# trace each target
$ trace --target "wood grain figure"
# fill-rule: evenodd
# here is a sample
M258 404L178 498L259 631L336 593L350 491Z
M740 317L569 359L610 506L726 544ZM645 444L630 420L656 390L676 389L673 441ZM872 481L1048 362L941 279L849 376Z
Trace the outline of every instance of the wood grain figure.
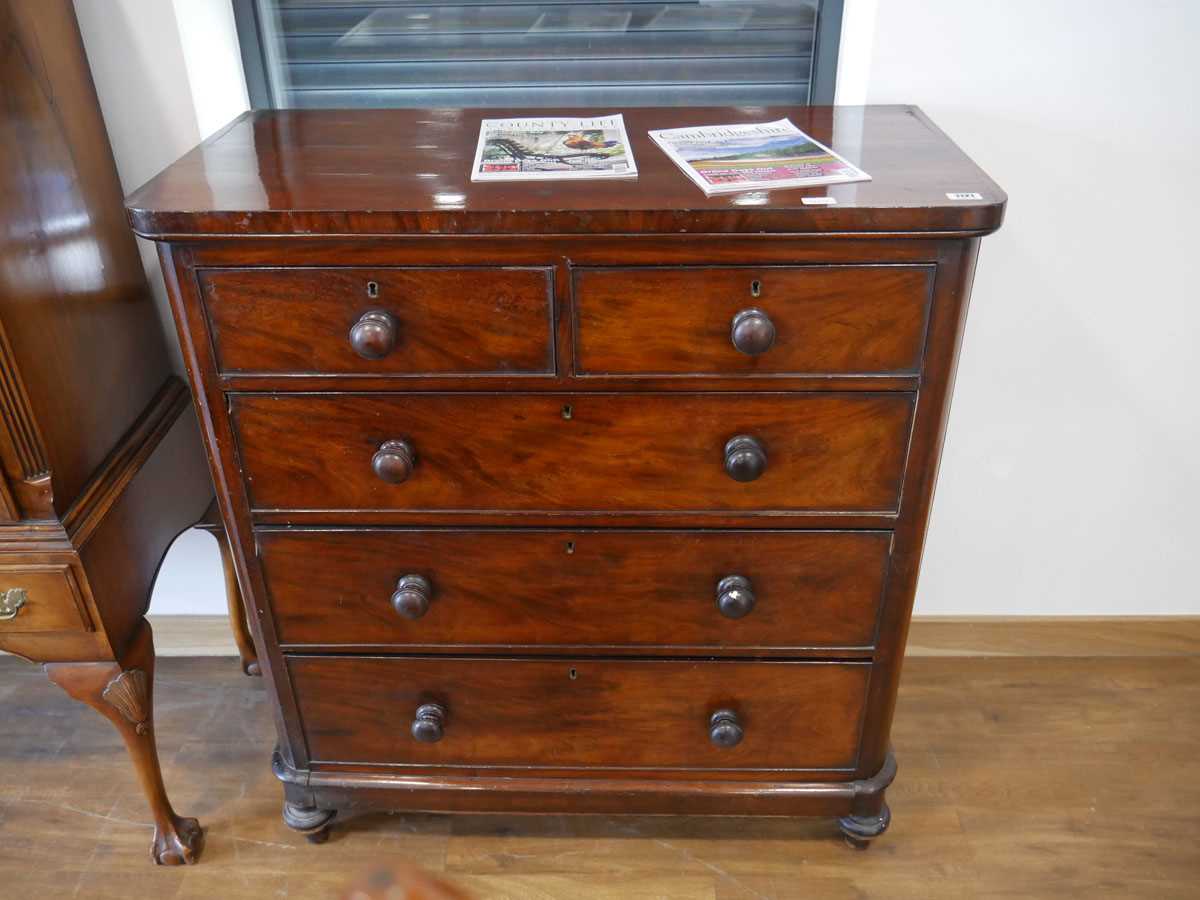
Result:
M0 474L0 649L43 664L52 682L108 719L122 736L153 817L152 859L162 865L195 863L203 840L197 820L178 816L167 799L156 750L153 722L154 647L145 615L158 566L173 539L197 519L213 495L187 387L170 370L166 343L137 248L123 216L120 184L70 0L29 3L0 0L0 198Z
M278 740L272 768L284 786L284 821L318 841L359 810L830 816L853 846L864 847L892 822L885 794L897 771L889 745L901 662L979 239L1001 225L1005 194L915 107L629 110L625 116L640 174L636 180L529 185L468 180L482 110L256 111L240 118L127 198L131 226L157 243L217 485L219 507L269 684ZM873 174L865 184L705 198L647 139L646 128L786 118ZM837 199L827 207L802 204L813 193Z

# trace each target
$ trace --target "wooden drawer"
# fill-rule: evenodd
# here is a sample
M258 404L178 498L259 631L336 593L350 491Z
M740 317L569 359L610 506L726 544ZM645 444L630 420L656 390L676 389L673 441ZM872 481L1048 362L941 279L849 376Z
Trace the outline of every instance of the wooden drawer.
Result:
M867 266L798 266L575 269L574 273L575 369L581 375L716 375L915 374L920 369L934 270L932 265L871 265ZM770 348L754 354L738 350L731 336L734 317L744 310L760 310L775 331Z
M287 667L296 692L310 756L315 761L402 765L544 768L594 767L640 769L851 769L855 762L870 667L869 663L680 661L615 659L365 658L290 656ZM444 710L441 739L429 744L415 739L411 730L419 707L433 702ZM744 736L736 746L716 746L710 737L710 716L722 709L734 712Z
M279 638L284 645L380 645L414 647L450 646L491 650L510 647L683 647L710 648L871 647L891 542L890 532L812 532L520 530L387 530L261 530L257 537ZM403 579L412 574L426 580L400 592L401 616L391 602ZM748 585L722 581L740 575Z
M553 373L554 365L552 334L552 268L304 268L205 270L199 273L203 299L213 328L217 367L223 372L428 375ZM351 331L365 312L384 311L391 320L376 320L393 335L394 347L380 358L363 358L351 343ZM376 353L386 349L386 343L374 345Z
M897 508L913 407L913 394L821 393L754 394L450 394L231 395L231 408L252 505L258 509L307 509L449 511L709 511L812 510L889 511ZM728 442L739 434L754 437L766 453L765 470L755 481L737 481L726 472ZM373 472L373 458L396 459L396 450L377 456L385 442L405 440L417 462L403 483L386 483Z
M72 567L64 563L0 565L0 607L9 609L16 608L16 615L0 621L0 634L31 633L91 630L84 599Z

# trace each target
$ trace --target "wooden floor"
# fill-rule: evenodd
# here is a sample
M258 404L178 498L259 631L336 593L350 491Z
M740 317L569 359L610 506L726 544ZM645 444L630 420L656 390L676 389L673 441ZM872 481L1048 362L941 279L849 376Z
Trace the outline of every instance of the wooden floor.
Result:
M267 764L273 737L262 681L243 677L233 659L161 659L155 702L167 786L180 811L200 818L208 833L201 864L187 869L157 869L148 862L149 823L133 774L110 725L48 684L39 669L8 657L0 660L0 897L202 898L336 897L341 886L375 864L407 860L439 873L480 898L822 898L1200 898L1200 656L1068 658L912 658L907 663L893 738L901 772L889 794L894 827L865 854L843 847L831 823L822 821L379 815L346 822L324 846L309 845L279 822L280 793Z

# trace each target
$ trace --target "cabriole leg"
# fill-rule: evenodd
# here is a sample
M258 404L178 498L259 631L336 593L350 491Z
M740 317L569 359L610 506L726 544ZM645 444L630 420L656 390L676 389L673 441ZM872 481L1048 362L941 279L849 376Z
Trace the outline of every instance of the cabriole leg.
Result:
M220 552L224 575L228 612L231 628L239 654L243 671L246 675L255 676L261 675L261 670L252 638L250 634L243 597L238 582L228 536L224 528L220 527L213 531Z
M202 847L202 831L196 819L180 817L174 811L166 794L157 753L153 723L153 681L155 657L150 626L144 620L121 662L72 663L47 663L44 667L48 677L71 697L90 706L110 720L121 734L133 763L156 825L151 850L153 861L161 865L191 864L197 861Z

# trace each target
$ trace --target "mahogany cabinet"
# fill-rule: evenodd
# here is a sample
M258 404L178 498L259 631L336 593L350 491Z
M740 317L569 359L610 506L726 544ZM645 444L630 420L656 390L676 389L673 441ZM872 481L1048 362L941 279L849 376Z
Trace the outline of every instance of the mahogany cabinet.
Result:
M126 199L132 228L158 243L237 572L272 689L279 741L272 765L284 786L286 823L321 840L334 816L372 807L442 811L691 813L836 817L850 842L861 847L889 825L884 793L896 770L888 745L891 719L978 241L1001 224L1005 195L917 109L900 107L626 110L640 177L635 180L471 184L469 171L481 110L280 111L247 113ZM706 198L646 139L646 129L786 117L875 176L866 184ZM837 202L805 206L814 193Z
M0 340L0 649L44 664L47 675L73 697L97 709L122 733L156 822L151 856L160 864L192 863L200 852L201 832L196 820L177 816L166 796L155 748L152 701L154 652L150 628L143 618L159 563L173 538L196 521L213 496L188 387L171 372L164 333L123 208L120 184L70 0L0 1Z

